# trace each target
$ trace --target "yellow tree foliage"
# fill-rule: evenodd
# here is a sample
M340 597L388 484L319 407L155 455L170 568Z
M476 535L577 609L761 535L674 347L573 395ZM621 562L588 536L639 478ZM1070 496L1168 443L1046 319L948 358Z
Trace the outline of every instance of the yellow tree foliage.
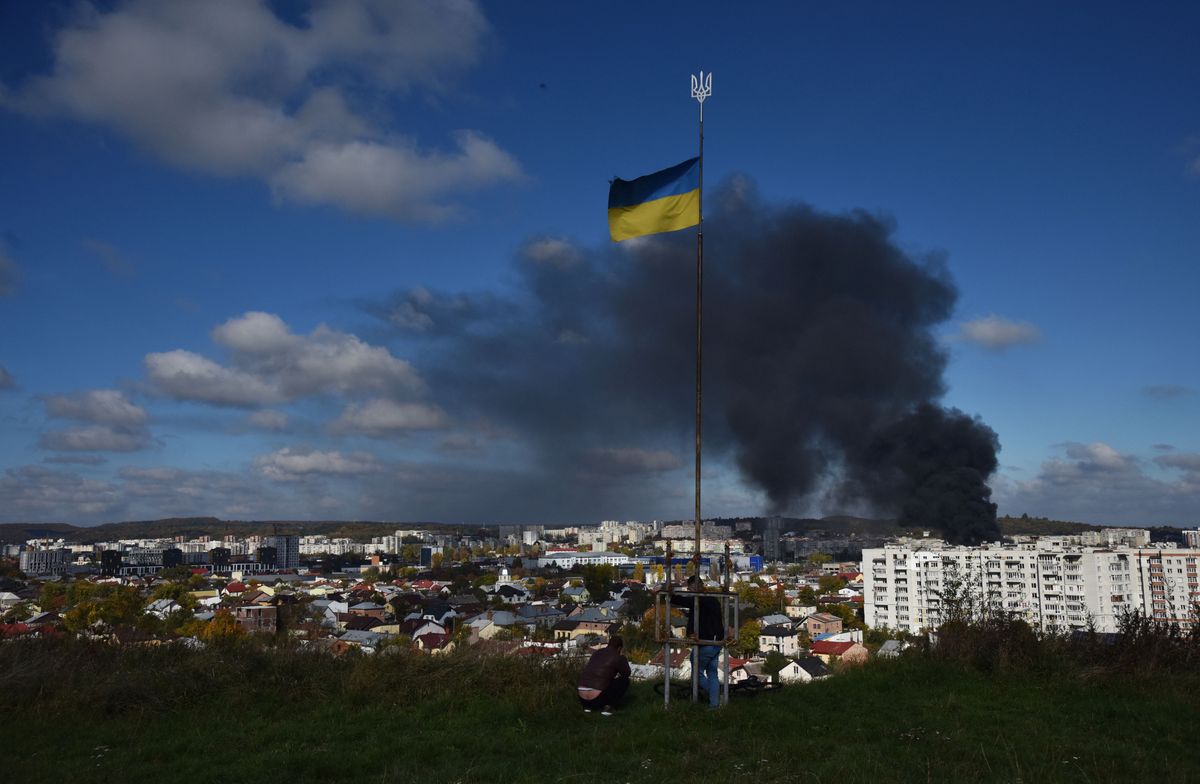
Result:
M205 642L216 642L234 639L246 636L246 631L237 621L232 614L226 610L220 610L214 616L200 631L198 637Z

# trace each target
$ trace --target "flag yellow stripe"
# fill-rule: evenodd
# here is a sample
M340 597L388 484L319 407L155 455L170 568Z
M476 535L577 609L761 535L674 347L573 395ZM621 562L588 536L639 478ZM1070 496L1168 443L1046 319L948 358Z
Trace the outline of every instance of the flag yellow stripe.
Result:
M633 206L609 208L608 213L611 240L615 242L649 234L675 231L697 225L700 221L699 202L699 188L686 193L668 196Z

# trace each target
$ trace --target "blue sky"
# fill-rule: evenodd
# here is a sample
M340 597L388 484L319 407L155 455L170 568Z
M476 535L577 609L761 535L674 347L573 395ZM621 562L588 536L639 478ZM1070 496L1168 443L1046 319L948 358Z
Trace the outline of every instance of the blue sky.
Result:
M438 343L412 341L378 310L404 292L521 301L520 260L543 251L602 253L607 180L647 173L695 155L695 111L687 76L701 68L714 72L714 95L706 107L706 185L745 175L770 203L804 202L826 212L865 210L894 220L894 241L910 254L943 253L960 294L954 315L936 328L949 357L943 403L980 417L999 434L1001 468L991 482L1000 510L1103 523L1200 523L1200 310L1200 113L1195 4L917 4L734 4L354 3L4 3L0 13L0 519L84 522L199 514L238 518L557 521L690 516L690 438L606 444L589 471L545 473L547 456L529 432L458 405L430 379ZM706 465L706 515L760 514L764 497L719 453ZM812 498L793 513L839 513Z

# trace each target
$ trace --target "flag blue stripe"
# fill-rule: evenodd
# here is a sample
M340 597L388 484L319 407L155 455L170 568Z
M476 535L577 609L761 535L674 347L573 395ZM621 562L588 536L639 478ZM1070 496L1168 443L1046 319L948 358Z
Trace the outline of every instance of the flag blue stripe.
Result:
M699 158L693 158L675 166L629 181L614 178L610 188L608 208L629 207L665 197L682 195L699 188Z

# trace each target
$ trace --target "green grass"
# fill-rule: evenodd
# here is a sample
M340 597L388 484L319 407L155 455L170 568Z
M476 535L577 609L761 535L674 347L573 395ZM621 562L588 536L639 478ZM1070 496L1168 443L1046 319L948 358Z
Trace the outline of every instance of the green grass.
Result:
M0 736L6 781L133 782L202 779L226 782L741 782L993 781L1016 782L1190 781L1199 778L1200 675L1151 678L1128 676L1085 677L1060 671L984 674L926 658L880 663L823 682L747 699L714 713L684 702L666 711L648 684L634 684L632 703L612 718L583 714L574 700L572 668L461 656L442 661L407 655L342 660L252 649L120 652L71 644L46 649L0 645Z

